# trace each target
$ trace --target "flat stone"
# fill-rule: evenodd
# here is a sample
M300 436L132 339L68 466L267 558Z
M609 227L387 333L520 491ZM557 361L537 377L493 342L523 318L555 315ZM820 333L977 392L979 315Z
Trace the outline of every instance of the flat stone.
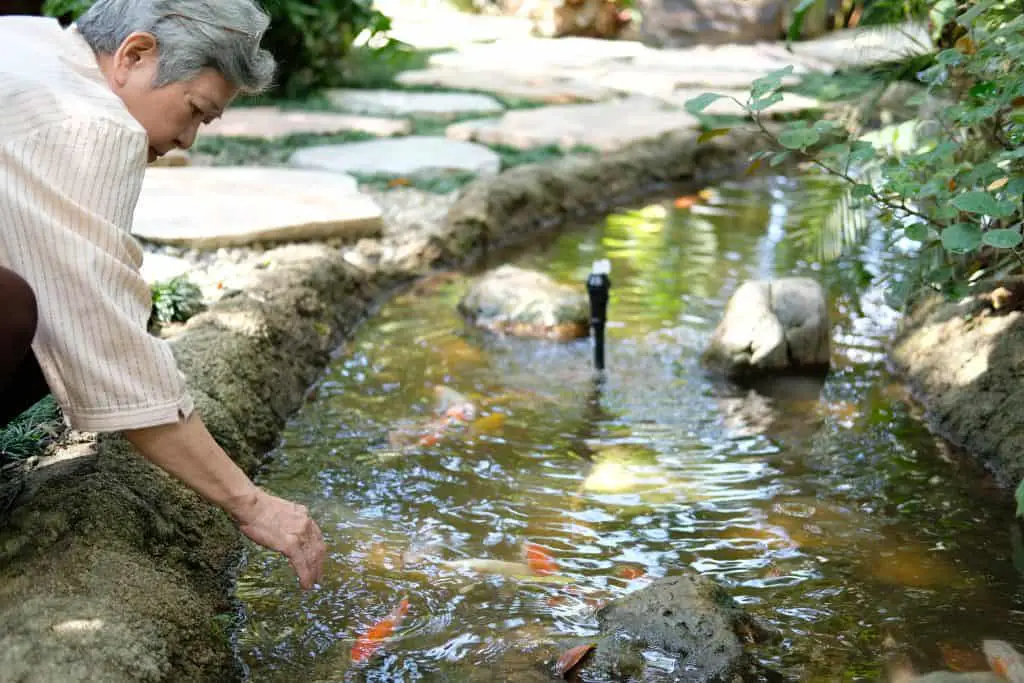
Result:
M556 145L566 150L579 145L592 147L602 151L609 151L639 140L658 136L669 131L697 127L698 121L692 115L647 98L631 98L610 102L542 107L534 109L510 111L498 119L459 122L448 127L446 133L450 138L461 140L475 140L489 144L502 144L522 149L545 145Z
M325 112L287 110L276 107L263 106L259 107L229 108L222 117L202 129L201 136L237 136L275 139L297 134L333 134L345 132L363 132L379 136L405 135L411 132L411 123L405 120Z
M165 254L146 251L144 255L144 260L139 272L147 283L163 282L188 273L192 268L192 264L187 260Z
M329 101L335 106L346 111L377 115L451 118L468 114L492 114L504 111L503 105L493 98L484 94L418 92L394 90L333 89L326 92Z
M410 136L400 138L301 148L293 154L290 161L295 166L329 171L404 176L420 173L462 171L485 175L495 174L501 170L501 158L497 153L481 145L439 137L423 136Z
M575 37L567 37L558 39L532 38L516 39L512 38L488 44L477 44L464 46L457 50L433 55L427 63L432 67L445 67L469 70L490 70L516 74L526 71L536 73L551 69L578 69L604 65L625 64L653 50L637 42Z
M297 241L336 238L353 239L379 235L382 228L381 209L373 200L359 193L355 179L340 174L304 170L260 167L148 168L135 214L133 234L151 242L207 248L247 245L256 242Z
M615 91L609 88L563 76L540 74L517 74L506 71L469 70L441 67L434 67L428 69L404 71L396 77L398 83L413 86L429 86L490 92L499 96L555 104L606 100L616 95Z
M923 54L930 50L932 43L925 25L917 23L908 23L900 26L868 27L838 31L814 40L793 43L792 48L796 55L815 59L840 67L865 66L889 60L903 60L910 56Z

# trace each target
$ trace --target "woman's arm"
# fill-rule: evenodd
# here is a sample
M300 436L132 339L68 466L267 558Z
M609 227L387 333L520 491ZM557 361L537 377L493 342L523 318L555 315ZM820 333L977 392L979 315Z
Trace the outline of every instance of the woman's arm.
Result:
M241 531L258 544L283 553L289 560L303 588L310 588L321 576L326 551L320 530L305 507L268 494L254 484L213 439L199 416L194 413L187 421L171 424L125 431L125 436L145 458L177 478L211 503L225 510L238 525Z

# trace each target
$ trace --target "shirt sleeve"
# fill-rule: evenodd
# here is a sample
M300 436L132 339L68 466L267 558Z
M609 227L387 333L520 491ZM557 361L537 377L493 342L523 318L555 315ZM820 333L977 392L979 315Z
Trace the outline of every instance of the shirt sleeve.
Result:
M17 139L0 142L0 261L26 279L36 293L40 323L32 346L46 380L71 427L82 431L105 432L146 427L183 420L193 411L193 403L169 345L146 330L152 304L150 288L140 275L143 250L129 231L145 172L147 143L145 133L105 120L69 119L41 127Z

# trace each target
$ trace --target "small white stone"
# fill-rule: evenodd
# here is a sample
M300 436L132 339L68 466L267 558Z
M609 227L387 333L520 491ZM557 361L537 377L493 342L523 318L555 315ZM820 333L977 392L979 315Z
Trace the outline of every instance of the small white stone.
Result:
M467 114L490 114L503 112L504 107L492 97L483 94L419 92L394 90L333 89L326 92L327 97L334 106L346 111L367 114L394 116L417 116L454 117Z

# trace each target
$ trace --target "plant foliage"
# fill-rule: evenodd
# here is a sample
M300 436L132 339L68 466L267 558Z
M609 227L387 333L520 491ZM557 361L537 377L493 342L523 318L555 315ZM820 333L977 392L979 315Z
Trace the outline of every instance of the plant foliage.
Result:
M753 165L796 159L848 183L850 199L872 211L895 238L917 246L903 273L888 273L890 302L899 308L921 291L935 291L957 298L968 294L979 282L1021 272L1024 261L1024 69L1024 15L1020 0L938 0L927 7L935 50L933 63L916 74L928 97L939 106L921 108L922 116L881 133L866 135L830 120L792 122L770 132L761 119L763 112L781 100L782 80L794 70L791 66L754 81L748 100L740 103L776 149L756 154ZM697 115L722 95L707 92L688 101L687 109ZM1017 490L1018 514L1024 515L1024 482ZM802 2L797 10L806 11L814 2Z
M180 276L167 281L154 283L151 287L152 299L152 310L150 324L156 323L163 324L175 322L185 322L190 318L203 310L202 293L199 287L190 281L184 276Z

